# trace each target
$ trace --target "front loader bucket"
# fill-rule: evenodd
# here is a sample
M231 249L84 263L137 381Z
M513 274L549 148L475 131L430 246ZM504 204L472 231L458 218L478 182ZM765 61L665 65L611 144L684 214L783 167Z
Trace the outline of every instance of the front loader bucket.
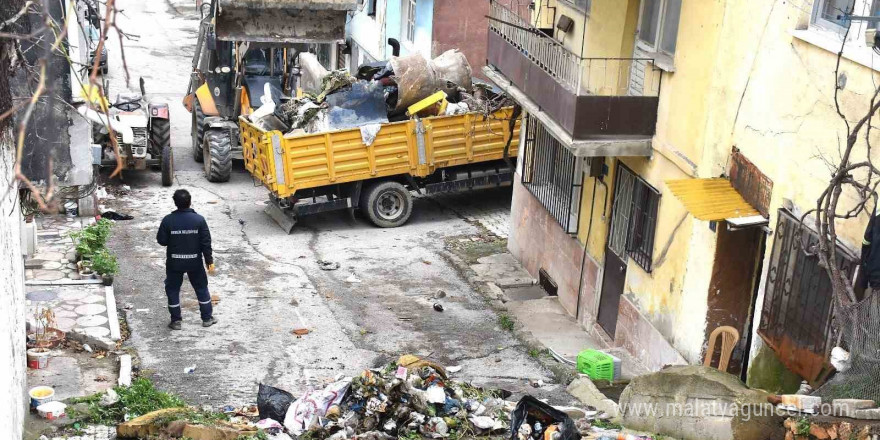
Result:
M358 0L219 0L219 11L216 17L216 35L218 39L229 41L244 41L266 43L330 43L344 41L346 16L348 11L357 9Z
M286 210L280 206L276 200L272 199L267 205L264 212L272 218L287 234L291 233L297 221L295 216L288 210Z

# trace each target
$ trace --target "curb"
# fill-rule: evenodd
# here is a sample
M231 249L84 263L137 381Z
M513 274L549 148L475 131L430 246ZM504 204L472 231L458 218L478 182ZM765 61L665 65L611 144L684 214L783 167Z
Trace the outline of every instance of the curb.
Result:
M103 284L103 281L99 279L75 280L71 280L66 280L47 281L37 280L30 280L25 282L25 286L62 286L85 285L90 285Z
M110 331L110 339L117 343L121 338L121 334L115 297L113 286L106 286L105 291L105 303L109 322L108 323Z
M497 313L504 313L509 310L505 304L508 300L499 286L493 282L487 282L478 277L466 262L452 252L445 249L439 253L445 259L463 276L470 285L483 295L490 307ZM579 377L576 369L566 365L546 356L539 356L534 358L541 366L550 371L556 381L566 387L573 381ZM530 332L522 331L519 323L519 328L510 333L529 350L534 350L545 353L549 351L547 347L539 341ZM508 315L512 320L517 318Z

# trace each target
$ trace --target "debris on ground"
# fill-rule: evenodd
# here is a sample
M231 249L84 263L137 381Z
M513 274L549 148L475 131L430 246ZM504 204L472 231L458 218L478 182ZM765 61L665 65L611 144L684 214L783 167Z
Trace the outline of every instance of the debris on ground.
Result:
M318 264L320 269L322 270L329 271L336 270L340 268L340 264L336 262L329 261L323 260L317 260L317 264Z

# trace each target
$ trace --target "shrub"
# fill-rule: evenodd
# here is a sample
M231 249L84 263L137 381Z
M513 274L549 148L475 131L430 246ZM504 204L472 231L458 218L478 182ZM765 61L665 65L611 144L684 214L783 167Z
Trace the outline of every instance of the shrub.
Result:
M118 271L118 265L116 257L107 250L105 249L100 249L92 254L91 261L91 268L100 275L115 275Z

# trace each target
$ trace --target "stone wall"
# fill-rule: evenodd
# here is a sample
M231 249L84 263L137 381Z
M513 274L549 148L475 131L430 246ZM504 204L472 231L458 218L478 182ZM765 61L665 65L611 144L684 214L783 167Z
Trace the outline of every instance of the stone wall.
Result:
M24 271L20 240L21 218L18 201L18 190L7 191L13 178L14 153L12 131L7 127L0 127L0 198L0 238L0 286L4 286L0 291L0 391L0 431L6 439L21 439L26 406L25 397L25 370L26 366L25 347Z

